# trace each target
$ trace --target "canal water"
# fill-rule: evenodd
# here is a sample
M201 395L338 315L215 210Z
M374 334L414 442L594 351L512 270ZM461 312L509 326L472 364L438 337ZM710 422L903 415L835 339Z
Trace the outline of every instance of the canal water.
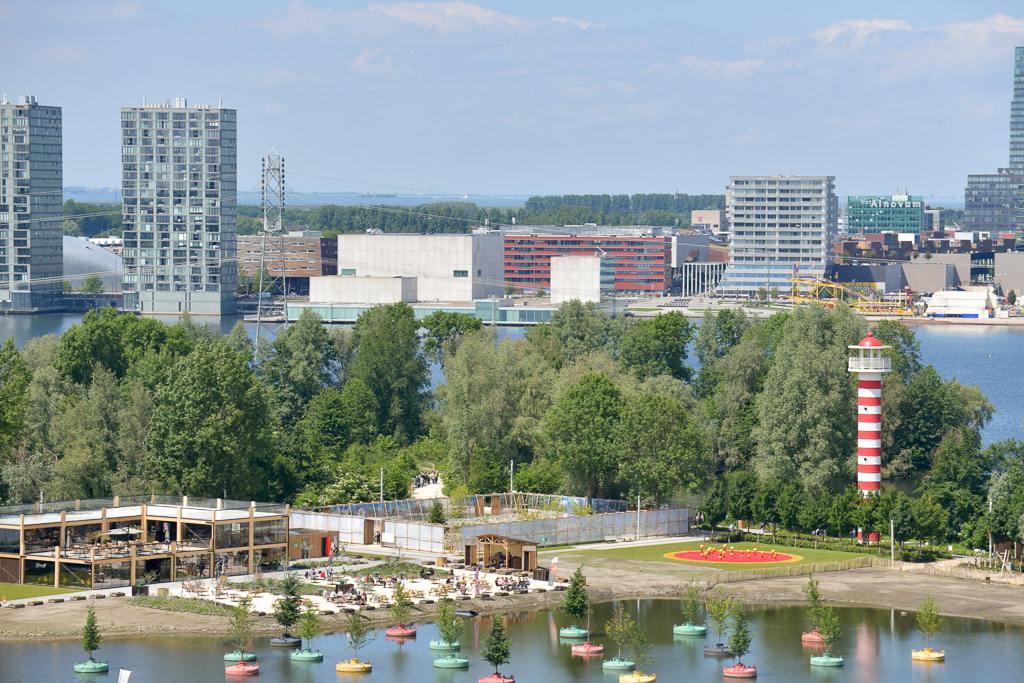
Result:
M809 666L809 657L821 649L802 646L799 635L807 626L802 608L789 606L748 607L747 612L755 638L744 663L758 665L759 681L848 681L852 682L911 681L931 683L1014 679L1024 665L1024 627L974 620L946 618L940 635L933 637L932 648L947 650L945 664L912 663L909 650L925 646L924 638L916 630L913 616L887 610L838 608L842 632L832 651L845 657L844 669L824 670ZM109 676L91 676L71 674L73 663L86 659L77 642L0 643L0 681L71 681L116 680L118 668L133 670L132 683L175 681L224 681L222 656L232 648L226 639L173 637L163 638L107 639L97 654L112 665ZM446 671L433 669L427 644L437 634L432 624L420 624L418 638L402 643L385 639L381 630L359 655L373 664L373 673L361 677L335 673L335 663L350 656L344 634L322 635L314 644L326 655L323 664L291 663L285 650L270 647L266 638L255 642L261 668L260 680L305 683L348 680L470 683L491 671L479 655L491 620L488 616L466 620L462 652L471 658L470 670ZM596 682L613 683L617 677L602 670L600 657L581 658L570 655L570 642L558 639L558 628L569 623L559 611L511 612L505 619L513 643L510 664L501 666L502 673L514 673L520 683ZM722 665L731 665L736 660L705 657L702 646L713 639L673 637L672 624L680 622L678 602L665 600L633 601L623 603L647 630L648 640L654 644L649 657L658 661L645 668L666 683L681 681L722 682ZM607 657L615 656L615 647L604 634L604 625L616 603L603 603L594 606L594 642L605 644ZM169 619L188 617L168 614Z

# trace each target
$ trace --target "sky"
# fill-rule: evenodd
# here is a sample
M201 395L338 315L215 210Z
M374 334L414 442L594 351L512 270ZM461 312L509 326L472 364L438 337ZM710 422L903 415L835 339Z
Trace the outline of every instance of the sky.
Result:
M1024 10L1020 2L834 2L550 0L407 2L177 0L173 3L130 0L25 2L0 0L4 55L0 69L0 91L63 107L64 184L97 187L119 185L119 107L186 96L190 104L222 104L238 110L239 192L258 189L261 156L274 146L285 159L288 186L304 192L421 192L442 195L670 192L723 193L730 174L834 174L839 195L892 193L898 190L941 198L962 197L967 173L990 172L1007 164L1014 45L1024 45Z

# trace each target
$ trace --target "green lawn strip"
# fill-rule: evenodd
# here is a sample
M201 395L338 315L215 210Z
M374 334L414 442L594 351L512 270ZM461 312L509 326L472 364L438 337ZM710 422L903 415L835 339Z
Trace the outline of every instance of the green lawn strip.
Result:
M59 595L69 593L81 592L83 589L77 589L55 588L51 586L31 585L4 583L0 583L0 595L6 596L9 601Z
M801 556L801 560L797 562L774 562L742 564L707 562L690 562L669 559L663 556L667 553L700 549L701 544L697 542L639 546L573 551L570 556L583 556L601 558L665 562L697 568L704 567L732 571L850 560L860 557L866 554L804 548L790 548L782 545L764 544L757 544L745 542L730 544L730 547L741 549L763 548L769 552L773 550L783 553ZM712 545L721 549L719 544Z

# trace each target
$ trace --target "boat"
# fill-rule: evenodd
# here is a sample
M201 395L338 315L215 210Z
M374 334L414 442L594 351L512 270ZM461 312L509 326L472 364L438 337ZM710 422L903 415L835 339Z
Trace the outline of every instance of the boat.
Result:
M707 630L706 626L693 624L692 622L686 622L685 624L673 626L673 635L692 636L705 636Z
M635 661L617 656L603 662L603 669L610 671L632 671L635 667Z
M455 654L449 654L433 659L433 667L443 669L460 669L469 667L469 658L460 656Z
M459 640L449 644L446 640L431 640L428 645L428 649L433 651L452 652L457 652L461 650L461 644Z
M738 663L731 667L723 667L723 676L730 678L756 678L757 674L757 670L756 666L748 666Z
M370 662L359 662L356 658L339 662L336 666L336 672L341 673L370 673L372 669Z
M397 625L392 627L385 628L385 635L394 638L408 638L415 637L418 629L414 626Z
M307 648L302 649L291 653L290 658L292 661L313 662L319 662L323 661L324 657L323 653L318 650L311 650Z
M801 635L802 642L807 643L823 644L825 640L821 633L816 629L809 632L803 632Z
M912 650L912 659L916 661L935 662L942 662L945 658L945 651L934 651L930 648L926 648L922 650Z
M619 675L619 683L654 683L656 680L656 674L645 674L636 670L635 672L623 673Z
M590 656L603 654L604 646L600 644L595 644L589 641L587 641L581 644L575 644L571 646L571 654L582 656Z
M270 639L270 645L276 647L295 647L301 645L301 638L285 633L281 636L274 637Z
M97 661L90 657L88 661L74 665L73 669L75 673L101 673L109 671L109 662Z
M831 667L841 667L845 664L842 656L836 656L826 652L820 655L810 657L810 663L812 666Z
M455 610L454 614L459 617L470 618L478 616L478 612L474 610Z
M257 664L241 661L234 664L227 665L225 668L225 674L233 676L243 676L258 675L260 667L259 664Z
M257 659L256 653L250 652L245 652L237 649L231 652L225 653L224 657L224 661L231 662L251 662Z
M589 631L585 628L580 627L576 625L570 625L572 626L561 628L559 630L559 636L563 638L570 638L574 639L581 638L585 638L589 635Z

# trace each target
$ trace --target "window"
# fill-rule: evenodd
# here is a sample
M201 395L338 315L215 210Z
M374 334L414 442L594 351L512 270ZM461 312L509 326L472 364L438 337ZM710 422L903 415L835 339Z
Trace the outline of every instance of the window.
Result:
M458 278L464 278L468 277L468 270L453 270L453 277Z
M341 269L340 275L344 276L355 276L356 274L356 269Z

